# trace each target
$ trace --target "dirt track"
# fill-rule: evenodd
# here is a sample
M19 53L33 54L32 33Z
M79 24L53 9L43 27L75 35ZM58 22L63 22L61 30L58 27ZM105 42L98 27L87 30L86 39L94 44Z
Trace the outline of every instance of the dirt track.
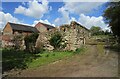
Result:
M17 74L16 74L18 71L11 72L8 76L27 77L117 77L118 75L118 57L117 52L113 51L109 51L109 52L105 54L105 53L103 55L99 55L98 50L96 46L97 45L87 45L88 49L85 54L81 55L79 55L79 54L72 57L68 59L69 58L64 59L61 61L53 63L43 66L40 67L35 69L30 69L24 70L20 72ZM105 51L106 53L106 50L104 50Z

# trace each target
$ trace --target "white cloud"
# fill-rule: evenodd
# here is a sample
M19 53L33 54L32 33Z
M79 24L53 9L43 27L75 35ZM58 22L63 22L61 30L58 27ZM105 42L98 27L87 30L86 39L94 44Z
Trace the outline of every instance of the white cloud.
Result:
M15 12L13 13L17 13L21 14L25 12L26 8L25 8L21 6L17 7L19 8L15 8Z
M91 11L96 9L105 2L65 2L65 5L59 9L64 9L62 10L66 11L70 13L77 14L81 14L81 13L85 14L91 12Z
M75 17L71 17L70 21L69 22L74 21L78 22L77 21Z
M98 7L104 3L105 2L98 2L100 3L94 2L84 2L80 3L74 2L65 2L65 5L57 10L59 11L57 12L60 12L62 16L63 17L56 18L54 22L55 22L56 25L62 25L60 24L70 23L72 21L76 21L83 25L84 26L88 28L91 28L93 26L98 26L102 28L104 31L106 27L107 29L107 24L104 23L103 18L102 16L96 17L92 16L92 17L84 15L92 11L93 10L97 9ZM75 12L78 16L79 14L78 21L76 18L72 17L70 17L70 14L75 14Z
M0 29L3 29L7 23L8 22L10 22L20 24L32 26L34 27L36 23L37 24L39 22L40 22L54 26L55 26L55 25L51 23L47 20L48 19L44 20L39 19L41 20L35 20L32 25L28 24L25 23L21 21L15 17L14 17L9 13L5 13L0 11L0 18L1 16L0 21Z
M65 2L107 2L111 0L109 0L62 0ZM114 1L116 0L112 0Z
M62 14L62 17L59 18L59 17L54 20L56 21L54 21L56 25L58 25L68 23L70 18L69 17L69 13L67 11L66 12L64 8L59 8L58 11L59 12Z
M22 5L26 5L26 3L24 2L22 2Z
M10 13L5 13L0 11L0 18L1 16L0 21L0 28L3 28L7 22L10 22L19 23L19 20L11 15Z
M34 26L39 22L45 23L46 24L51 25L55 27L55 25L51 23L46 19L47 20L43 20L39 19L41 20L35 20L32 25L33 26Z
M104 31L108 30L110 32L111 31L110 27L103 28Z
M57 18L55 21L55 23L58 22L59 24L59 25L67 23L70 23L71 21L75 21L79 23L89 29L93 26L98 26L102 28L104 30L108 30L111 28L108 28L108 24L105 24L105 23L102 16L96 17L92 16L92 17L84 15L85 14L79 14L81 15L77 18L80 18L78 20L74 17L70 17L72 18L68 17L70 18L68 19L66 23L66 21L62 22L62 19L64 20L63 16L62 18Z
M3 29L7 23L8 22L10 22L20 24L32 26L34 27L36 23L37 24L39 22L40 22L54 26L55 26L55 25L51 23L47 20L48 19L44 20L39 19L41 20L35 20L32 25L28 24L25 23L21 21L15 17L14 17L9 13L5 13L0 11L0 18L1 16L0 21L0 29Z
M0 11L0 18L1 16L0 21L0 29L3 29L7 23L8 22L10 22L20 24L32 26L29 24L27 24L21 21L15 17L14 17L9 13L5 13Z
M78 15L83 13L84 14L88 13L95 9L97 9L101 4L102 6L103 2L98 2L100 3L94 2L80 2L82 3L78 2L65 2L64 6L63 6L57 10L59 11L57 12L61 13L62 17L60 17L56 18L54 22L55 22L56 25L61 25L62 24L69 23L69 22L71 19L70 14L78 14Z
M107 28L107 24L104 23L103 18L102 16L96 17L92 16L92 17L84 15L85 14L80 14L80 16L78 22L80 22L80 23L88 28L91 28L93 26L98 26L102 28L102 29Z
M48 1L46 0L42 0L42 2L41 3L37 3L39 2L35 0L33 1L29 1L28 6L28 8L22 6L20 5L17 9L16 7L14 13L23 14L27 16L34 17L35 18L39 18L44 17L42 16L50 10L48 9L52 9L48 6Z

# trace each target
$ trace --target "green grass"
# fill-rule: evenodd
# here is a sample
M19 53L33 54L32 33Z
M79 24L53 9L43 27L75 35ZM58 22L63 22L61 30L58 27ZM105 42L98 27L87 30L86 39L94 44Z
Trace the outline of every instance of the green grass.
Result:
M84 54L87 48L88 47L82 46L80 47L82 48L77 48L74 52L74 54Z
M34 54L23 51L19 51L11 49L3 49L2 52L2 58L3 72L6 71L8 71L12 69L23 69L30 68L34 68L44 65L60 60L67 58L69 58L76 54L75 52L71 51L43 51L43 52L38 54ZM81 48L80 47L79 51L76 52L79 52L81 54L80 52L84 52L82 51L85 49Z
M48 64L52 62L54 62L58 60L60 60L67 57L71 57L73 54L73 52L69 52L68 51L64 52L45 52L41 54L36 54L41 57L38 57L40 58L35 59L30 63L28 64L28 68L33 68L38 67L42 65Z
M97 51L99 55L99 56L103 56L105 54L104 47L103 45L97 45Z
M45 51L41 54L36 54L40 57L38 58L33 60L32 62L28 63L28 68L34 68L39 67L39 66L48 64L56 61L61 60L65 58L69 58L76 54L84 54L84 53L86 49L86 48L87 47L83 46L80 48L76 49L76 51L52 51L54 52L51 51L47 52L49 51Z
M95 36L91 36L94 38L100 38L104 39L105 38L109 38L111 36L107 35L97 35Z
M38 58L35 54L33 54L26 52L22 51L18 51L11 49L3 49L2 52L2 70L3 72L6 71L13 69L23 69L27 68L27 63L32 62L33 59Z

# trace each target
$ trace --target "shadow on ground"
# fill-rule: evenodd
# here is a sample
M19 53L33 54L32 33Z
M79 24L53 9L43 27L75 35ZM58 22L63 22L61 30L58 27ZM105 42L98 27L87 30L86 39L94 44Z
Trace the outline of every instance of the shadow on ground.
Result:
M111 45L103 47L107 50L115 51L116 52L120 52L120 46L118 45Z
M37 56L38 55L29 53L22 51L18 51L10 49L9 50L7 49L3 49L2 52L2 72L3 72L13 69L23 69L27 68L27 64L32 61L32 60L37 58Z

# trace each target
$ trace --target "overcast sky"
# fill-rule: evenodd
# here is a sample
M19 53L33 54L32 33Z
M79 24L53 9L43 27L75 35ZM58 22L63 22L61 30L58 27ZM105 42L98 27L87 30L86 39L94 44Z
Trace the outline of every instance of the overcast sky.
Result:
M93 26L98 26L102 28L103 29L107 29L107 23L106 25L103 19L104 19L102 15L103 15L104 11L106 8L106 2L49 2L45 0L42 0L42 2L39 2L35 0L27 2L2 2L2 7L0 7L0 9L3 11L0 11L0 17L3 17L1 18L0 19L0 28L3 28L7 22L12 22L17 23L26 24L34 26L36 23L41 22L49 24L54 26L58 26L62 24L70 23L70 21L76 21L83 25L84 26L88 28L92 27Z

